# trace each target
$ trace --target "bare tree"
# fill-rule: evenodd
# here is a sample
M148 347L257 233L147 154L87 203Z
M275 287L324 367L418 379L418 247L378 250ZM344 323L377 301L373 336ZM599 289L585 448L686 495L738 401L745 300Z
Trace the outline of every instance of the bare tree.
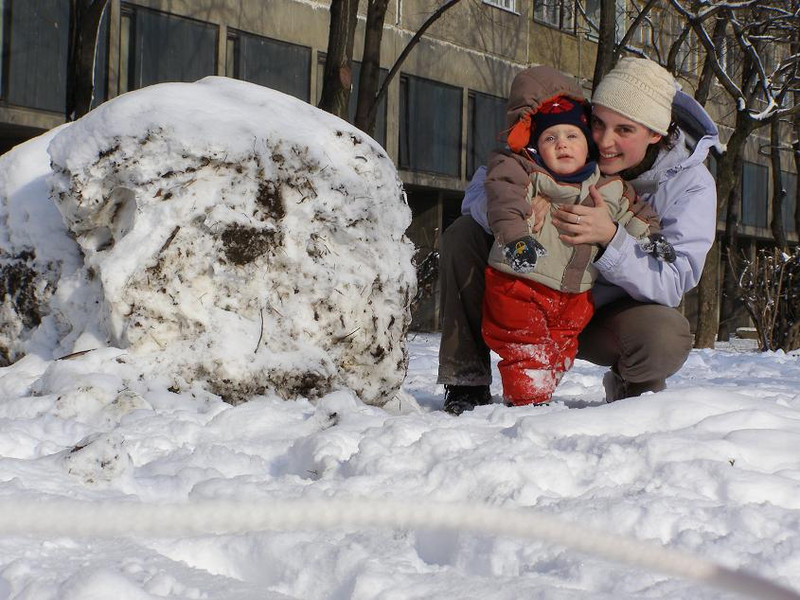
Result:
M714 241L706 257L703 272L697 287L698 315L698 321L696 329L695 344L699 347L709 347L707 340L711 340L712 348L718 327L718 322L716 318L709 315L717 315L719 310L720 290L720 244L715 235ZM715 80L714 69L715 55L706 51L703 62L703 66L695 95L698 102L705 106L711 92L712 85ZM713 27L712 40L716 48L723 44L727 22L722 19L717 19Z
M384 80L380 82L381 43L388 4L388 0L368 0L366 25L355 124L366 133L373 134L378 107L387 93L389 85L412 50L417 45L431 25L462 0L446 0L426 19L395 61ZM355 27L357 20L358 0L331 0L331 22L322 95L319 107L346 119L352 79L351 74Z
M793 133L792 148L796 173L795 195L794 199L795 215L795 230L800 236L800 113L795 113L792 117ZM795 92L795 105L800 105L800 92Z
M792 140L791 144L793 153L796 177L794 205L795 209L795 230L800 236L800 112L796 112L791 116L792 134ZM794 56L800 56L800 27L794 33L790 47L790 53ZM795 107L800 106L800 86L796 86L793 92L793 103ZM792 0L792 10L796 12L800 9L800 0Z
M593 77L593 89L597 86L602 78L613 68L617 61L619 55L616 51L616 0L600 0L600 11L598 29L598 46Z
M373 136L378 103L377 97L380 81L380 69L381 47L385 18L389 0L368 0L365 35L359 83L355 126Z
M645 0L640 7L635 1L630 3L631 10L624 20L629 22L624 32L618 31L619 22L617 18L618 0L600 0L597 16L589 13L585 1L576 2L576 8L587 24L590 32L597 36L598 45L593 76L593 88L597 86L602 78L616 65L623 52L628 52L633 54L644 55L643 49L631 45L631 41L636 32L646 24L652 29L650 21L651 11L663 0Z
M747 138L756 130L796 110L787 104L787 94L793 85L797 90L798 36L798 0L791 0L791 6L780 0L736 0L710 3L693 0L640 1L628 3L632 10L628 17L630 25L622 38L614 33L616 17L611 6L601 0L601 23L593 23L579 2L578 6L600 39L594 85L613 66L622 51L649 57L679 76L684 67L682 63L698 43L704 51L703 66L696 87L695 98L704 106L712 94L712 83L716 80L737 109L734 118L733 134L727 143L727 151L717 158L717 193L719 201L719 218L726 222L724 238L711 247L698 289L700 308L695 344L699 347L711 347L719 334L723 340L727 333L727 322L719 320L718 314L732 315L739 292L733 276L737 260L727 260L737 246L737 235L741 214L741 192L738 179L742 169L742 152ZM768 61L766 56L775 49L787 47L794 42L795 46L782 61ZM628 43L638 28L644 28L637 37L649 39L640 49ZM670 8L684 25L663 23ZM725 294L720 298L720 282L723 278ZM654 22L654 9L658 9L659 23Z
M67 121L72 121L89 112L94 98L95 84L94 80L95 66L99 44L99 34L102 17L109 0L70 0L69 41L66 86L66 104L65 117Z
M774 247L771 251L760 251L753 259L743 259L743 269L738 281L744 305L755 325L761 350L782 350L787 353L800 348L800 248L796 248L792 254Z
M726 339L728 334L728 317L733 314L738 293L735 274L737 262L737 236L740 214L738 176L741 171L742 154L746 140L757 129L793 112L795 108L787 105L787 94L797 82L799 57L791 54L780 61L768 61L769 53L778 48L787 47L798 26L798 15L781 1L747 0L732 2L702 3L679 0L669 1L686 20L705 50L709 65L718 81L731 100L736 111L733 132L717 162L717 187L719 217L725 216L726 227L719 258L724 271L721 309L718 313L714 306L700 312L695 341L696 347L713 347L715 338ZM704 271L701 287L716 287L718 271L713 268ZM725 25L726 36L719 37L720 19ZM709 257L716 258L713 251Z
M367 116L362 124L368 133L373 134L378 106L387 93L389 85L400 69L405 60L430 27L451 8L458 4L462 0L447 0L426 19L399 55L374 96L364 96L365 106L361 106L362 97L359 93L359 106L357 111ZM376 88L379 77L379 69L372 69L369 74L373 81L367 81L363 72L358 85L364 85L371 89ZM372 26L377 28L377 20ZM379 26L383 27L382 20ZM379 55L375 58L379 60ZM383 15L385 16L385 9Z
M781 120L773 119L770 125L770 136L769 155L772 171L772 179L773 191L771 204L772 210L772 219L770 225L777 246L782 250L788 250L788 243L783 215L783 209L787 196L787 192L784 186L781 164L780 152L782 148L781 129Z
M330 20L329 35L321 96L318 107L347 120L347 113L352 81L352 60L357 20L358 0L332 0L330 7Z

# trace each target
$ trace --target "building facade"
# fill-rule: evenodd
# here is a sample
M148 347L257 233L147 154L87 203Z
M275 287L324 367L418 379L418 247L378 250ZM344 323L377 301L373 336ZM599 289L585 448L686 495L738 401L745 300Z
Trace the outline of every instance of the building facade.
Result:
M504 127L504 100L515 73L532 63L548 64L577 76L589 95L597 40L590 23L599 9L599 0L583 0L580 11L574 0L464 0L450 9L430 28L393 78L379 113L375 136L396 163L405 186L414 218L408 233L419 249L420 260L437 246L439 234L460 214L460 202L469 178L498 142L498 134ZM315 104L320 96L329 22L329 2L324 0L109 0L102 24L96 74L96 104L125 92L163 81L193 81L211 74L232 77L274 88ZM2 70L0 74L0 153L64 122L69 0L0 0L2 15ZM766 140L754 138L747 151L742 177L743 200L742 233L754 245L773 239L769 230L770 166L759 150ZM382 47L382 68L387 71L428 17L442 4L441 0L389 0ZM414 326L422 329L436 329L438 322L436 283L434 279L416 307ZM366 11L362 1L355 45L353 83L357 87ZM700 56L690 48L682 58L689 86ZM787 160L784 175L791 199L798 180ZM785 211L790 236L794 239L794 207L787 203ZM722 106L711 113L724 122L726 112ZM354 115L356 90L352 90L350 111ZM619 12L620 28L624 28L625 13ZM653 39L642 33L641 44Z

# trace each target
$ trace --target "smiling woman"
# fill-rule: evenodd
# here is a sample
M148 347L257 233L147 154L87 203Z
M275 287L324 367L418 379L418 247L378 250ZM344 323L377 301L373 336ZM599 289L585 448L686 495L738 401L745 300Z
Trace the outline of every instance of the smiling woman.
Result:
M652 61L626 59L602 80L593 94L592 136L600 151L599 166L604 174L616 174L639 165L644 162L652 166L658 150L657 144L664 138L671 138L672 104L677 84L668 72Z
M633 121L614 111L597 104L593 109L592 120L592 136L598 148L598 164L602 172L607 175L613 175L639 164L643 161L648 148L662 139L662 135L655 132Z

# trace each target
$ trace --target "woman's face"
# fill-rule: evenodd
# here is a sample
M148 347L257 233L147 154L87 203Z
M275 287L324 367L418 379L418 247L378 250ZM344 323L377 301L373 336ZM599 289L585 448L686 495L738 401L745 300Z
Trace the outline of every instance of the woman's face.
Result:
M648 146L661 140L662 136L654 132L648 128L629 119L617 112L602 106L594 106L592 113L592 135L599 151L598 165L602 173L606 175L613 175L637 165L644 159Z

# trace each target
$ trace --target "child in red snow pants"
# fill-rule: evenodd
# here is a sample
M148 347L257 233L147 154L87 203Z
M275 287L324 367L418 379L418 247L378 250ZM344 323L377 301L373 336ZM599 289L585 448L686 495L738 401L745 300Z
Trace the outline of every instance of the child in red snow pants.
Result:
M509 275L490 267L486 269L486 285L483 303L482 333L486 344L503 359L499 363L505 401L513 405L548 403L563 374L571 367L578 349L577 337L588 323L593 313L592 292L570 293L558 291L530 279Z

